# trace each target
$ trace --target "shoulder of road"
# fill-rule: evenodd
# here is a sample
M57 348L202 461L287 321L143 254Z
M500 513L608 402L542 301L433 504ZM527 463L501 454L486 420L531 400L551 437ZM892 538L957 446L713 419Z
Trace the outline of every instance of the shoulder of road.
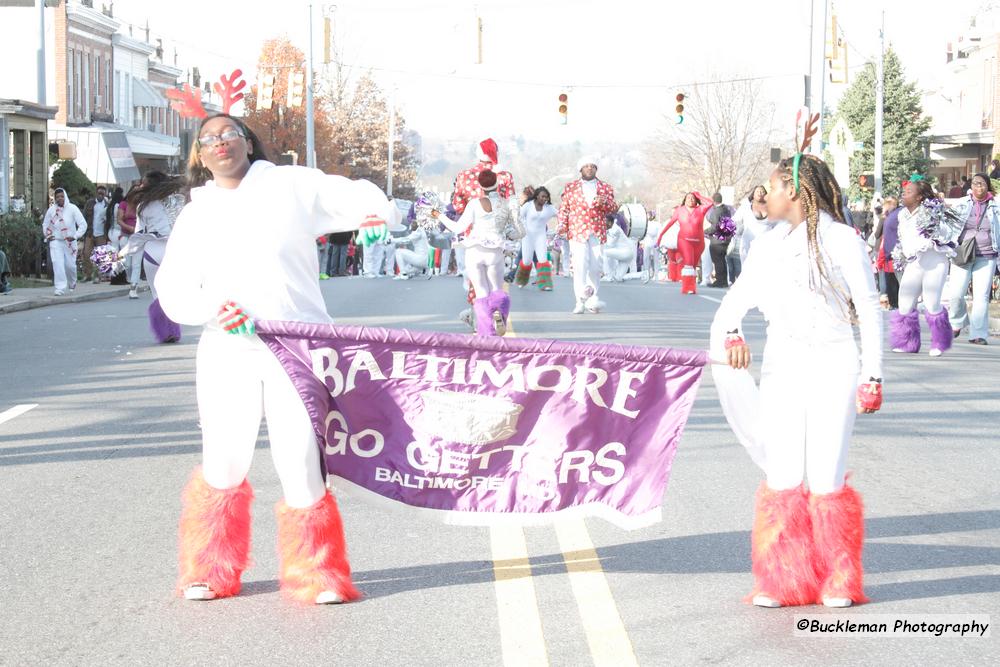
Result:
M111 285L107 283L94 284L80 282L73 291L67 291L63 296L55 296L52 284L33 287L16 287L10 293L0 294L0 315L47 306L71 303L78 303L127 296L129 289L129 285ZM150 288L142 283L139 288L140 292L146 291Z

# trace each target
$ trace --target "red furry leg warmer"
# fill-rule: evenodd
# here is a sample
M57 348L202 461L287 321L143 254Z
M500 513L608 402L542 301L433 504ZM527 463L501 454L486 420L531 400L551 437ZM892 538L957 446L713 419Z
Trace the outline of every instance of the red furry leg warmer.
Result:
M755 519L752 531L752 569L755 583L753 592L746 600L750 601L754 595L765 595L785 605L811 604L815 601L818 584L817 572L814 567L813 534L807 495L802 486L788 490L774 491L762 483L757 493Z
M319 593L326 591L336 592L344 601L357 600L361 596L352 584L341 518L334 498L328 491L319 502L310 507L301 509L288 507L282 500L277 506L278 534L278 545L281 562L279 579L282 592L292 599L303 602L313 603Z
M239 487L224 490L214 489L203 480L202 469L196 468L182 494L182 510L179 525L179 576L176 590L182 595L185 587L193 583L206 583L219 598L236 595L240 591L242 571L249 565L250 532L250 508L253 497L252 489L245 480Z
M827 494L811 494L809 500L809 508L812 520L817 568L820 578L820 587L816 602L821 603L823 598L850 598L855 604L869 601L863 592L863 577L862 554L864 535L862 498L858 492L845 484L840 490Z

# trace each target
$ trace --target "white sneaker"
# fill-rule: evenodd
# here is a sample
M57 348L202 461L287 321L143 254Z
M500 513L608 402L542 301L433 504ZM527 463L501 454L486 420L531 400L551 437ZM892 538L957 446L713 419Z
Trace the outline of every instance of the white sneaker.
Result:
M393 279L396 280L409 280L410 276L407 274L401 273L396 275Z
M605 305L594 295L586 299L585 306L588 313L596 314L600 312Z
M346 601L338 594L332 591L323 591L317 595L314 603L318 605L339 604Z
M62 296L64 295L64 291L62 290L57 290L59 289L55 290L54 289L53 295L56 296Z
M853 606L853 601L849 598L841 598L823 597L823 605L832 608L845 608Z
M584 306L584 302L582 300L578 300L575 307L572 312L572 314L583 314L585 310Z
M188 586L184 590L184 597L186 600L197 601L205 601L215 599L216 595L207 584L199 583L195 583Z
M134 287L132 288L131 288L128 294L128 298L131 299L138 299L137 289Z
M934 348L929 351L929 356L934 357L938 357L942 356L943 352L941 350Z
M752 598L752 604L759 607L770 608L781 608L781 603L765 595L757 595Z
M475 325L473 319L473 314L471 308L462 311L459 315L459 320L466 324L468 326L474 331L475 329Z
M503 319L502 315L499 311L495 310L493 313L493 318L495 331L498 336L504 336L506 332L506 324Z

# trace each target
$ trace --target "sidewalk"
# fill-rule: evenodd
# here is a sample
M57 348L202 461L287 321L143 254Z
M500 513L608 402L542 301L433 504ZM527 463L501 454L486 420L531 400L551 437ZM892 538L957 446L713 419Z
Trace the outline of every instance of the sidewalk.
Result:
M10 293L0 295L0 315L46 306L70 303L76 303L127 296L129 289L128 285L120 286L113 286L107 283L95 284L81 282L74 290L58 297L53 295L53 289L51 285L45 286L16 288ZM148 291L148 286L142 282L139 287L140 292Z

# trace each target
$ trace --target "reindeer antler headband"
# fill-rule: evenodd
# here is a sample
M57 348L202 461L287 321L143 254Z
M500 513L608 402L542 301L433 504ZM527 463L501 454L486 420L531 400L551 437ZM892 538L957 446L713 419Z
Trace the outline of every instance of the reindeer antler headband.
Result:
M802 129L802 141L797 145L798 151L793 158L793 172L794 192L797 196L799 188L799 170L801 159L818 130L817 126L820 116L818 113L809 115L807 111L807 119L805 125ZM802 110L800 109L796 116L796 123L795 132L796 140L798 140L800 128L802 125Z
M166 91L166 96L171 99L171 108L183 117L204 119L208 115L201 102L201 89L193 88L186 82L182 89L170 89ZM241 80L242 70L236 69L228 76L222 75L219 82L214 83L213 88L217 94L221 95L223 101L222 108L223 113L228 114L233 105L244 97L242 90L245 86L245 81Z

